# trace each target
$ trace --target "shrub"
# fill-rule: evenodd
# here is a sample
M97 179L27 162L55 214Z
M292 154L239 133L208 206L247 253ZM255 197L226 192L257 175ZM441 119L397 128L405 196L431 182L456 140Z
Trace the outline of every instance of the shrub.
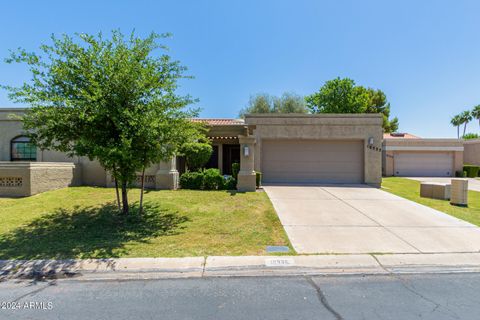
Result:
M204 176L203 172L186 172L180 176L180 186L184 189L189 189L198 190L202 189L203 185Z
M220 173L219 169L212 168L203 171L203 188L206 190L218 190L223 188L224 179L222 175Z
M240 164L235 162L235 163L232 164L232 176L236 181L238 178L238 174L240 170Z
M464 165L463 168L463 172L464 170L467 174L467 177L474 178L478 176L480 168L479 166L471 165Z
M474 133L468 133L464 135L463 134L462 139L467 140L476 139L480 138L480 136L478 134Z
M261 185L262 173L257 171L256 172L256 186L257 188L261 187Z
M186 143L181 146L180 152L184 155L186 164L189 170L196 171L200 169L207 163L211 156L212 152L212 147L209 143L199 142L194 142L192 143Z
M237 181L231 176L227 176L224 180L223 185L223 189L226 190L236 190Z
M459 171L461 170L455 172L455 177L467 177L467 172L465 171Z

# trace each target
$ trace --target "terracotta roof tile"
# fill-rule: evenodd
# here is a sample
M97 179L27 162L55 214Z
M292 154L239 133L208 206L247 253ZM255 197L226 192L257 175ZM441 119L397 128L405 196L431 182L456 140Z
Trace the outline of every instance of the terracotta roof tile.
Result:
M207 125L214 126L233 125L244 125L245 123L243 119L230 119L210 118L195 118L191 121L198 122L203 122L207 124Z
M419 139L420 137L407 133L384 133L383 138L386 139Z

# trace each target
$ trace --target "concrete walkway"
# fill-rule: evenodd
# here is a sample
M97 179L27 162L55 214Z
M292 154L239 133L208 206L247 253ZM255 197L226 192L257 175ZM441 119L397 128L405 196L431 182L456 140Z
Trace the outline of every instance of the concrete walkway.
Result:
M423 182L424 181L433 182L446 183L450 183L452 178L450 177L407 177L407 179L415 180ZM466 178L468 181L468 189L474 191L480 192L480 180L472 178Z
M295 250L299 253L316 254L332 253L339 254L384 253L447 253L480 252L480 228L430 208L377 189L362 185L331 185L329 186L268 186L264 187L273 204Z

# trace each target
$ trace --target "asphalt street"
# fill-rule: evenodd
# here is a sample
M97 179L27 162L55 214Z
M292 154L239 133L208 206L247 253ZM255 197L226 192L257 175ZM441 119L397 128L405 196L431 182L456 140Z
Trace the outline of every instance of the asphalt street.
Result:
M20 281L9 281L0 283L0 319L183 319L297 319L451 319L480 319L480 274L465 273L461 274L443 274L388 276L337 276L315 277L263 277L209 278L160 280L102 281L63 280L42 282Z

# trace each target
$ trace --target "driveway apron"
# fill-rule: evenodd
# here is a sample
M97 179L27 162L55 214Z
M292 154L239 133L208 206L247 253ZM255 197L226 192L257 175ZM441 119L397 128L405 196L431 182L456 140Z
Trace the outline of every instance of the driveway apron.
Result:
M284 186L273 185L264 187L296 251L303 254L320 253L340 254L357 253L417 253L474 252L480 251L480 228L466 222L430 208L366 185Z

